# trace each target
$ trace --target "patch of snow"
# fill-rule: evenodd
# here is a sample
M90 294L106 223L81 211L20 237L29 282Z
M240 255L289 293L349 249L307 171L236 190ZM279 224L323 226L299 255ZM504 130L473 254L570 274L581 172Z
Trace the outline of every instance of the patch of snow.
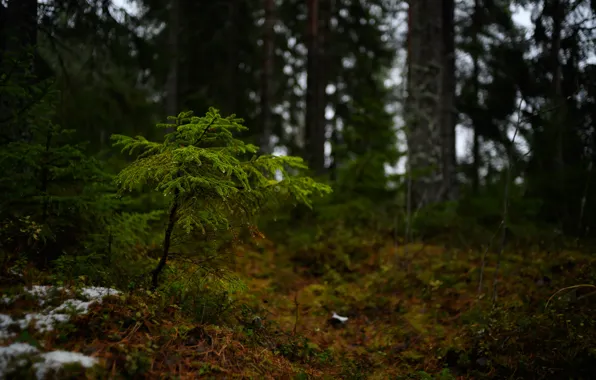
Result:
M120 294L118 290L100 287L87 287L80 290L82 295L89 300L85 301L77 299L69 299L65 301L59 306L55 308L47 308L41 312L30 313L20 320L13 320L11 316L7 315L0 315L0 340L10 338L15 335L7 331L8 327L13 324L17 324L21 329L25 329L29 326L31 322L35 322L35 329L42 333L52 331L57 323L62 323L68 321L72 313L79 314L86 314L91 304L97 302L101 302L103 297L110 295ZM40 306L44 305L48 302L48 298L53 292L65 291L64 287L57 287L36 285L29 288L24 288L25 292L38 297ZM73 294L69 290L68 294Z
M89 301L88 302L74 299L74 300L71 299L66 301L61 305L51 311L53 313L61 311L70 311L82 314L87 313L90 305L95 302L101 302L101 299L97 300Z
M63 365L68 364L77 363L86 369L98 364L98 359L78 353L63 351L54 351L40 354L38 349L26 343L14 343L6 347L0 347L0 374L4 375L16 367L23 366L28 362L22 357L27 355L33 360L37 361L33 366L36 372L37 379L44 379L48 372L54 370L59 370Z
M16 269L12 268L8 270L9 273L22 278L23 276L23 274L18 272Z
M35 363L34 366L36 373L38 379L43 379L50 370L59 370L63 365L68 364L77 363L86 368L90 368L98 363L97 359L79 353L64 351L52 351L40 355L44 362Z
M104 296L115 295L119 294L119 291L110 288L100 287L86 287L81 290L82 295L92 300L101 300Z
M0 347L0 363L2 363L4 359L18 356L24 354L37 353L38 349L26 343L18 342L6 347ZM1 364L0 364L0 368L3 368Z
M0 314L0 340L5 339L12 338L15 334L13 333L8 331L8 328L15 323L11 316L4 314Z
M14 363L16 361L21 357L25 355L37 354L39 352L37 348L25 343L13 343L12 345L5 347L0 347L0 374L6 374Z
M70 316L67 314L54 313L52 310L49 314L33 313L26 315L24 319L19 320L18 323L21 329L26 329L32 321L35 321L35 327L39 332L44 333L53 330L55 325L58 323L63 323L69 320Z
M30 288L24 288L25 292L26 292L32 295L42 298L42 297L47 295L48 292L51 287L49 286L34 285Z
M3 304L8 305L12 304L16 299L18 297L12 298L7 296L3 296L0 300Z
M62 287L58 287L35 285L30 288L25 288L24 291L36 297L38 297L39 303L42 307L47 301L47 299L51 291L58 291L62 290Z
M11 316L4 314L0 314L0 328L5 328L7 327L14 322Z
M54 308L48 307L41 311L27 314L23 318L17 319L10 315L0 313L0 340L14 338L16 334L8 330L14 324L24 331L33 322L36 330L42 333L54 330L56 323L63 323L68 321L72 313L79 314L87 313L91 304L97 302L102 302L103 297L110 295L116 295L121 293L114 289L99 287L82 288L80 294L84 300L74 298L66 300L59 306ZM42 353L36 348L26 343L14 343L5 347L0 347L0 377L13 370L30 362L23 355L34 356L36 362L33 366L38 379L43 379L50 371L60 369L64 364L77 363L86 368L91 367L98 363L97 359L77 353L64 351L55 351ZM46 305L50 297L58 292L68 291L62 294L75 294L61 287L43 286L38 285L23 289L25 292L38 298L40 307ZM2 297L0 301L6 304L12 303L19 295L12 298Z

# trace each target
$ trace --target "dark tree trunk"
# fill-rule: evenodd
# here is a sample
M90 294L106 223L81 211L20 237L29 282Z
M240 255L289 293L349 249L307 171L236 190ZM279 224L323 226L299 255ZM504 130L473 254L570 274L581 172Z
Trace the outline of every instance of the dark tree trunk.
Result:
M443 200L455 200L458 195L456 179L456 152L455 129L457 122L457 113L455 109L455 40L454 19L455 5L454 0L443 0L442 28L443 42L442 92L441 97L442 113L442 117L441 121L443 133L441 146L442 148L442 170L444 191Z
M318 127L314 136L314 144L317 148L315 152L315 166L317 175L322 175L326 173L326 158L325 153L326 133L328 126L328 122L326 116L327 98L326 89L329 82L328 77L327 69L329 62L326 51L329 51L328 41L329 37L329 26L331 14L332 0L319 0L320 11L319 12L319 27L317 51L319 65L316 71L316 81L317 125Z
M475 97L475 104L476 110L473 115L472 120L473 132L472 161L472 190L474 194L478 194L480 182L480 168L481 164L480 160L479 131L480 127L476 116L478 111L480 98L479 97L479 56L479 41L478 37L481 25L480 12L480 0L475 0L474 5L474 10L472 24L472 26L474 53L472 57L473 61L473 90Z
M174 193L174 200L171 206L169 214L168 223L165 233L164 238L162 255L160 260L156 268L152 271L151 275L152 279L152 289L154 290L158 288L159 282L159 276L165 267L166 266L170 251L172 234L177 220L177 213L179 206L179 202L178 198L179 194L177 188Z
M239 34L240 30L237 26L239 21L241 3L236 0L229 0L227 4L229 15L228 21L226 27L229 38L227 44L228 53L227 54L228 58L227 63L227 91L229 95L227 101L222 104L222 111L226 114L230 114L239 112L238 107L240 96L238 89L239 66L241 57L239 53L241 48L239 41Z
M264 0L265 20L263 28L263 64L261 76L261 96L260 100L261 112L262 132L260 145L262 154L270 154L272 151L271 142L270 142L273 128L272 123L272 93L273 71L274 49L274 37L275 39L274 29L275 21L274 14L275 0Z
M552 159L552 172L555 177L552 182L555 185L554 198L559 200L558 205L558 219L568 221L567 201L565 185L565 170L564 151L563 147L565 138L565 129L567 114L566 100L562 88L562 67L559 56L561 49L563 23L565 19L565 5L559 0L549 1L545 0L545 7L552 6L552 17L553 25L551 38L550 57L550 69L552 76L552 92L551 99L554 107L558 107L557 113L555 111L549 125L552 130L552 140L554 144L554 149Z
M324 103L326 82L324 78L323 63L323 46L324 40L321 36L323 28L321 28L321 16L328 15L328 0L308 0L308 15L307 20L308 24L307 37L307 80L306 103L305 132L305 155L311 169L317 175L321 175L325 173L325 155L324 151L325 141L325 107Z
M168 116L177 116L180 111L179 96L180 96L179 81L180 59L180 42L181 0L171 0L169 14L169 33L168 37L169 51L169 71L167 79L166 88L167 95L166 98L166 112Z

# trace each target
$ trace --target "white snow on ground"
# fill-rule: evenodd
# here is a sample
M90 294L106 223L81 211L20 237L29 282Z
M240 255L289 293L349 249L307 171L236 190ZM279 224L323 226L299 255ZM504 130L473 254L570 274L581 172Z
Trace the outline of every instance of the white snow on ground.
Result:
M98 363L97 359L77 353L62 351L55 351L44 353L40 353L38 349L26 343L14 343L6 347L0 347L0 375L6 374L10 371L27 364L27 359L37 362L33 365L37 379L44 379L48 372L58 370L65 364L77 363L88 369Z
M24 290L31 295L38 297L40 305L44 305L47 301L49 293L58 291L58 292L64 289L61 287L55 287L35 285L30 288L25 288Z
M12 335L13 334L8 331L8 327L14 323L14 321L9 315L1 314L0 315L0 340L7 339L11 337Z
M7 304L7 305L12 303L13 301L14 303L14 299L6 296L3 296L0 300L2 303Z
M118 294L119 292L117 290L109 288L99 287L87 287L82 289L81 293L86 297L90 299L100 299L106 296L111 295Z
M119 294L118 290L99 287L87 287L80 290L80 294L85 300L73 298L67 300L57 307L47 307L39 312L30 313L19 319L14 319L12 315L0 314L0 341L16 337L15 333L10 331L11 326L24 331L32 322L36 330L41 333L52 331L60 323L67 322L72 314L83 314L87 313L90 305L96 302L101 302L104 296ZM78 363L86 368L97 364L97 359L86 356L78 353L62 351L54 351L41 354L38 349L25 343L14 343L9 346L0 348L0 379L10 369L27 363L23 356L31 357L39 361L33 365L38 379L43 379L49 371L59 369L63 364L72 363ZM24 289L25 292L38 298L40 307L47 304L50 297L60 295L74 296L74 293L61 287L39 286ZM19 296L14 297L3 297L2 302L7 305L12 304Z
M6 330L9 326L15 324L24 330L33 320L35 323L35 328L40 332L45 332L52 331L57 323L68 322L71 313L83 314L87 312L90 305L96 302L101 302L102 298L108 295L118 294L118 290L100 287L88 287L81 290L82 296L90 301L84 301L77 299L69 299L65 301L59 306L53 309L49 307L39 313L31 313L19 320L12 320L11 316L0 314L0 339L5 339L15 336ZM41 286L37 285L30 288L24 288L26 292L38 298L40 306L45 305L48 301L48 297L54 294L72 294L72 292L68 291L61 287ZM15 298L10 302L14 302Z
M97 359L77 353L64 351L52 351L40 355L44 362L35 363L34 366L36 373L38 379L43 379L49 370L59 370L64 364L77 363L86 368L90 368L99 362Z
M4 375L11 366L13 366L16 359L25 355L38 354L38 349L28 344L24 343L14 343L7 347L0 347L0 375Z

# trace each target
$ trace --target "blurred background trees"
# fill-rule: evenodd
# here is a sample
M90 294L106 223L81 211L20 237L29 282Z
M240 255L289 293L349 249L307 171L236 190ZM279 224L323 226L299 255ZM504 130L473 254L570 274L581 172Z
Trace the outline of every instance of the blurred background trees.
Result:
M511 160L512 202L519 202L512 215L512 232L517 222L528 221L576 235L587 235L595 221L596 204L590 182L594 157L595 68L594 63L594 2L555 0L498 1L474 0L441 3L376 0L263 0L157 1L9 0L1 4L2 32L0 42L4 79L25 71L11 68L10 58L20 53L39 81L51 79L60 93L52 120L75 133L77 141L87 141L88 154L111 157L108 140L112 133L151 135L153 123L182 110L203 110L211 106L241 116L252 130L248 139L266 151L305 157L313 173L336 187L332 204L354 204L362 213L373 209L388 216L384 223L404 218L409 198L412 212L452 203L456 216L473 215L475 221L494 228L498 224L507 164ZM27 137L27 122L13 123L28 101L13 104L5 96L0 105L3 142ZM407 197L406 167L412 176L411 197Z
M237 304L232 294L245 288L234 261L245 253L246 277L253 277L253 263L271 280L272 292L285 298L297 283L328 287L330 303L348 310L345 300L356 293L351 306L366 315L367 326L411 335L400 317L411 316L410 325L433 335L440 325L432 311L435 295L442 291L452 323L465 324L473 356L501 352L510 376L539 371L591 371L593 358L593 307L564 309L564 313L545 311L544 302L554 291L552 287L594 283L594 267L576 260L579 248L593 248L596 218L593 162L596 157L596 1L580 0L2 0L0 8L0 282L9 277L9 268L43 268L47 282L85 282L133 290L147 286L147 276L162 257L171 257L163 271L162 306L175 304L200 322L225 320ZM310 174L298 164L276 173L307 174L333 187L332 195L314 200L312 209L291 204L261 212L264 201L287 196L274 182L262 182L269 192L251 202L250 223L238 217L233 228L222 223L172 239L176 249L163 255L169 198L148 184L125 195L116 193L116 174L132 161L113 148L109 138L115 134L160 141L165 134L153 126L187 110L202 115L211 107L244 119L248 132L225 135L259 146L263 153L300 156L308 163ZM407 364L396 347L381 339L383 347L367 351L381 354L392 369L397 361ZM212 160L210 170L198 170L192 180L222 181L228 174ZM500 308L482 298L492 269L494 301L499 291L512 297ZM422 339L424 354L409 357L453 361ZM434 238L443 245L442 250L413 250L403 241L430 244ZM263 236L255 224L269 237L249 247L237 244L242 238ZM237 210L218 198L217 211L232 216ZM209 197L192 197L198 216ZM520 369L520 352L531 362L523 373ZM428 328L419 325L428 301ZM291 314L298 325L298 295ZM512 282L497 289L497 281L508 276ZM253 163L247 150L238 160ZM567 356L561 356L560 341L567 346ZM572 317L578 330L570 336ZM407 297L415 307L401 306Z

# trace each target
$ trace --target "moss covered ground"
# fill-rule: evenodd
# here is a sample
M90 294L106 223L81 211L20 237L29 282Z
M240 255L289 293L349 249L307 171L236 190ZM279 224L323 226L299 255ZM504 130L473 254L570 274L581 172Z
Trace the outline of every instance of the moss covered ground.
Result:
M575 371L574 378L589 378L596 373L594 362L596 328L592 316L591 279L595 276L594 257L574 249L549 252L527 249L503 254L495 301L492 294L496 255L487 254L483 285L479 293L479 271L483 252L420 244L397 245L390 241L385 244L363 242L358 258L335 270L331 267L315 276L310 268L290 259L286 248L263 239L256 244L236 247L234 270L247 288L227 295L228 309L221 311L221 323L201 322L197 315L206 314L205 307L190 314L179 306L176 300L145 291L123 292L90 305L87 313L75 315L52 331L40 332L33 327L16 329L13 336L3 340L4 346L16 342L29 342L45 351L60 350L78 352L99 359L100 365L90 369L73 369L73 378L273 378L278 379L335 378L340 379L459 378L551 378ZM15 316L34 309L38 305L25 297L21 301L3 304L0 313ZM348 317L347 322L336 326L329 321L333 312ZM20 286L7 288L6 293L17 294ZM20 376L35 376L25 368ZM44 281L30 274L27 281ZM66 379L65 368L55 376Z

